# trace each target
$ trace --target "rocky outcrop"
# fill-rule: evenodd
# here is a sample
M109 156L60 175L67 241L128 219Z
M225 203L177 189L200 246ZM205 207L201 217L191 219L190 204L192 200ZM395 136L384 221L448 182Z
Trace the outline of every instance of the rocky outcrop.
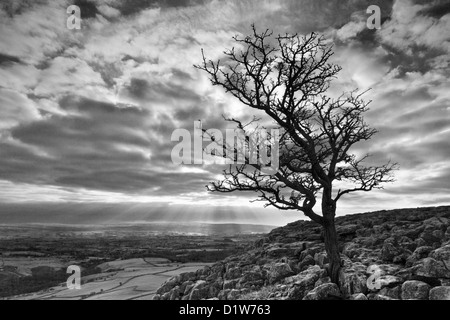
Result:
M342 268L338 285L331 282L327 273L328 259L324 249L322 229L311 221L298 221L273 230L267 235L249 246L245 254L233 256L196 272L182 274L168 280L157 291L155 299L180 299L184 300L213 299L231 300L240 299L289 299L322 300L327 299L382 300L412 299L425 300L450 299L450 207L439 207L435 208L405 209L344 216L336 219L336 223L341 245Z

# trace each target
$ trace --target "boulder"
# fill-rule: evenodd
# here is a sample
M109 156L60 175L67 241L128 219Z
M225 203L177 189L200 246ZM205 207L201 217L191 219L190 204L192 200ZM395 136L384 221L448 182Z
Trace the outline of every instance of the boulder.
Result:
M305 240L310 241L322 241L323 239L322 235L319 233L321 232L314 234L308 234L304 236Z
M439 248L433 251L430 255L431 258L433 258L438 261L442 262L446 268L450 270L450 245L446 245L444 246Z
M187 281L195 281L196 279L196 273L194 272L186 272L188 273L183 273L175 277L176 281L180 283L183 283Z
M402 253L402 251L398 248L391 242L385 242L383 245L381 252L381 259L385 261L390 261L392 262L394 258Z
M408 237L406 236L402 236L398 241L398 245L405 249L406 249L409 251L413 251L416 249L417 245L415 242Z
M381 288L383 288L387 287L392 288L402 283L403 281L403 279L399 277L391 275L383 275L378 278Z
M350 296L350 300L368 300L368 299L365 294L361 293L356 293L358 294L354 294Z
M410 280L412 281L408 281L404 282L401 288L401 298L404 300L427 300L429 295L430 287L429 285L423 282L414 280Z
M396 286L392 288L386 287L382 288L378 293L378 294L392 298L397 300L401 298L401 286Z
M321 278L315 282L315 283L314 287L317 288L317 287L327 283L331 283L331 278L327 276L328 277Z
M394 257L393 262L393 263L398 264L405 264L407 260L412 253L412 252L406 249L402 253Z
M440 279L440 286L450 286L450 279Z
M189 300L201 300L202 298L206 298L206 296L201 297L203 296L202 295L201 291L197 289L193 289L189 295Z
M298 265L298 269L301 271L303 271L309 267L315 265L315 260L311 255L307 255Z
M182 293L179 286L177 286L170 291L170 295L169 300L180 300L183 295L183 291Z
M337 226L336 228L336 231L340 237L348 237L348 236L352 237L356 235L356 231L358 230L358 225L354 224L348 224L346 225Z
M377 224L373 226L373 229L376 234L383 234L386 229L386 225L382 224Z
M239 290L234 289L230 291L229 291L227 296L227 300L237 300L241 294L241 291Z
M433 249L431 246L420 246L422 247L417 247L412 254L412 255L409 256L406 262L406 266L410 267L420 260L426 258Z
M211 284L210 284L209 288L208 297L217 297L218 293L220 292L223 287L223 282L221 279L217 279L216 281Z
M434 230L432 233L433 236L440 239L440 241L436 243L438 244L441 243L445 238L445 231L439 230Z
M267 256L271 258L281 258L285 256L290 256L290 255L294 256L295 252L295 249L291 248L280 247L280 246L275 245L265 250Z
M196 282L191 291L189 296L189 300L199 300L208 298L209 291L209 287L207 286L207 282L203 280L200 280Z
M430 244L426 244L428 243L423 239L421 238L417 238L415 241L415 242L417 245L417 247L427 246Z
M219 272L213 272L206 276L205 280L211 282L212 282L221 277L221 273Z
M439 230L435 230L428 228L427 228L421 233L420 237L427 246L439 245L443 239L444 235L443 231ZM437 233L434 231L438 231Z
M356 235L359 237L370 237L373 233L373 229L371 227L369 228L362 227L357 230L356 231Z
M268 276L269 284L272 284L277 282L285 278L294 274L289 264L287 263L275 263L270 269L268 273Z
M388 262L401 263L405 261L412 252L407 248L414 248L418 245L413 242L408 242L407 237L404 237L398 240L397 237L390 237L385 240L382 247L380 255L381 259ZM398 241L404 241L403 244Z
M228 270L227 271L224 276L224 279L229 280L240 278L242 275L242 268L237 267L233 267Z
M444 263L443 261L438 261L432 258L425 258L418 263L415 267L415 275L422 276L430 278L450 278L450 271Z
M317 266L310 266L307 270L303 271L298 274L294 276L290 277L284 279L284 283L290 285L290 289L288 293L288 299L295 300L302 300L305 294L313 289L316 281L324 275L324 270Z
M170 297L170 292L167 292L162 295L160 300L168 300Z
M223 288L224 290L229 289L235 289L236 287L236 286L240 280L238 279L234 279L232 280L225 280L223 284Z
M228 289L226 290L221 290L218 294L217 296L219 300L227 300L228 293L232 290Z
M329 260L326 253L322 252L318 253L316 253L314 257L314 260L317 265L322 268L325 264L329 263Z
M350 296L356 293L367 293L367 285L366 266L361 263L354 263L348 266L344 266L341 270L339 278L339 282L341 290L344 296Z
M316 253L323 251L323 246L319 245L321 246L312 246L307 248L300 253L299 260L302 261L309 255L312 257L314 257Z
M342 253L350 258L352 258L359 255L361 253L361 249L357 244L353 242L345 243Z
M435 287L430 290L429 295L429 300L450 300L450 286L438 286L440 287Z
M156 291L156 293L161 295L168 292L174 288L177 284L176 280L173 278L172 278L168 280Z
M196 284L191 281L189 281L185 283L184 295L188 295L194 286Z
M253 285L259 285L262 283L264 283L264 279L265 277L263 272L259 266L255 266L250 270L244 273L242 277L239 281L239 282L242 286Z
M385 296L380 294L376 294L372 293L367 295L368 300L398 300L387 296Z
M295 250L294 255L297 256L304 250L308 247L309 247L311 243L303 241L296 241L298 242L289 243L285 245L285 247L291 249Z
M373 270L378 270L380 271L380 275L385 275L394 274L400 270L401 268L400 266L391 264L381 264L373 263L375 264L371 264L370 267ZM372 270L371 274L373 272Z
M337 285L333 283L325 283L315 288L307 293L303 300L327 300L331 298L341 297L340 296L341 294Z
M209 266L205 266L205 267L196 271L196 273L197 277L201 277L206 276L204 277L208 276L209 273L211 268Z
M180 292L184 293L187 285L192 284L192 282L186 281L182 283L179 287Z
M423 225L424 225L426 229L438 230L442 230L445 231L445 230L450 224L450 220L446 218L442 217L434 217L423 221Z
M424 228L423 226L419 226L419 227L412 228L402 232L403 235L406 236L411 239L417 239L422 232L423 232Z

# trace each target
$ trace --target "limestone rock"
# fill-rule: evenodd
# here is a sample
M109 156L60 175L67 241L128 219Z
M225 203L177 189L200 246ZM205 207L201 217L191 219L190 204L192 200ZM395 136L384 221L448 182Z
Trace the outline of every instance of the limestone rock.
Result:
M240 295L241 294L240 290L236 290L234 289L230 291L227 296L227 300L237 300L237 299Z
M416 269L415 274L421 276L435 278L450 278L450 271L444 263L443 261L438 261L432 258L426 258L422 260L421 260L417 266L416 265Z
M240 278L242 274L242 269L238 267L232 267L225 273L224 278L228 280Z
M327 276L328 277L321 278L315 282L315 283L314 287L317 288L317 287L327 283L331 283L331 278Z
M218 297L219 300L227 300L228 294L231 290L229 289L225 290L223 290L219 292L217 297Z
M354 263L349 266L343 267L340 273L339 281L341 290L344 295L348 296L352 295L356 293L367 293L367 280L366 271L367 267L360 263Z
M191 292L189 296L189 300L199 300L208 298L209 291L209 287L207 286L207 282L203 280L198 280L193 287Z
M430 290L429 295L429 300L450 300L450 286L438 286L440 287L435 287Z
M407 281L403 283L402 288L401 296L403 300L408 300L412 299L417 300L427 300L430 289L429 285L425 283L420 281L413 280L411 281Z
M401 286L396 286L392 288L386 287L385 287L379 291L380 296L381 295L395 299L400 299L401 297Z
M277 282L285 278L294 274L289 264L285 263L276 263L270 268L268 277L269 281L269 285Z
M305 300L326 300L335 297L340 297L341 294L337 285L333 283L325 283L308 292L304 298L302 299Z
M403 282L402 278L396 276L390 275L384 275L380 277L379 277L378 281L380 282L381 288L388 287L395 287L395 286L400 284Z
M372 293L367 295L368 300L398 300L387 296L385 296L380 294L376 294Z
M316 281L324 274L324 270L317 266L313 266L295 276L289 277L284 280L285 283L291 285L291 288L288 293L288 299L297 300L301 300L307 292L311 291L314 287Z
M429 256L428 255L433 249L432 247L428 246L420 246L422 247L417 247L407 260L406 262L406 266L412 266L412 265L420 260L425 258Z
M311 255L307 255L298 265L298 269L301 271L305 270L306 269L310 266L315 265L315 261L314 259Z
M177 284L175 280L176 279L170 279L164 283L156 292L158 294L163 294L167 292L168 292L174 288Z
M435 259L436 260L441 262L445 265L446 269L449 269L450 271L450 245L445 245L433 251L430 255L430 257Z
M317 265L322 268L325 264L329 263L329 260L326 253L322 252L320 253L316 253L314 257L314 260Z
M361 293L356 293L358 294L353 294L350 298L350 300L368 300L368 299L365 294Z

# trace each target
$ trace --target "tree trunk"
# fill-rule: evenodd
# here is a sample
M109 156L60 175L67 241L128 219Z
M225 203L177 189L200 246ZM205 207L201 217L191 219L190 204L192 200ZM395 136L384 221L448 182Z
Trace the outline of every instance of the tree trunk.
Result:
M341 261L338 244L338 237L335 226L334 215L328 215L324 217L324 226L323 224L324 232L324 236L325 248L330 262L328 272L332 282L337 284L339 287L339 273L341 266Z

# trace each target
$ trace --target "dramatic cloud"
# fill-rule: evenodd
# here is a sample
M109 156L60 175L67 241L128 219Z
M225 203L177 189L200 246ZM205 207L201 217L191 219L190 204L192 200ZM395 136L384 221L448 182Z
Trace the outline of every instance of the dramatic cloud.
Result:
M374 161L392 160L401 163L396 182L383 191L351 197L341 203L340 214L361 211L448 203L450 120L449 116L450 94L450 8L447 1L398 0L394 1L264 0L132 0L23 1L3 1L0 5L0 178L0 201L17 203L38 201L87 203L104 202L134 202L173 204L188 203L199 206L246 205L255 194L210 195L203 186L220 175L221 167L213 165L175 166L169 157L174 144L170 136L176 128L186 128L192 132L194 121L201 120L205 128L227 128L221 114L247 118L253 115L237 101L218 88L212 87L204 74L192 66L201 62L201 48L212 59L220 58L224 49L233 46L232 35L249 33L251 22L259 28L273 28L275 33L319 31L336 44L334 61L344 67L331 90L332 95L356 88L369 91L365 96L373 101L366 120L380 132L372 141L357 146L356 154L372 153ZM81 7L82 30L67 30L67 7L73 4ZM382 17L381 30L368 30L366 8L371 5L380 5Z

